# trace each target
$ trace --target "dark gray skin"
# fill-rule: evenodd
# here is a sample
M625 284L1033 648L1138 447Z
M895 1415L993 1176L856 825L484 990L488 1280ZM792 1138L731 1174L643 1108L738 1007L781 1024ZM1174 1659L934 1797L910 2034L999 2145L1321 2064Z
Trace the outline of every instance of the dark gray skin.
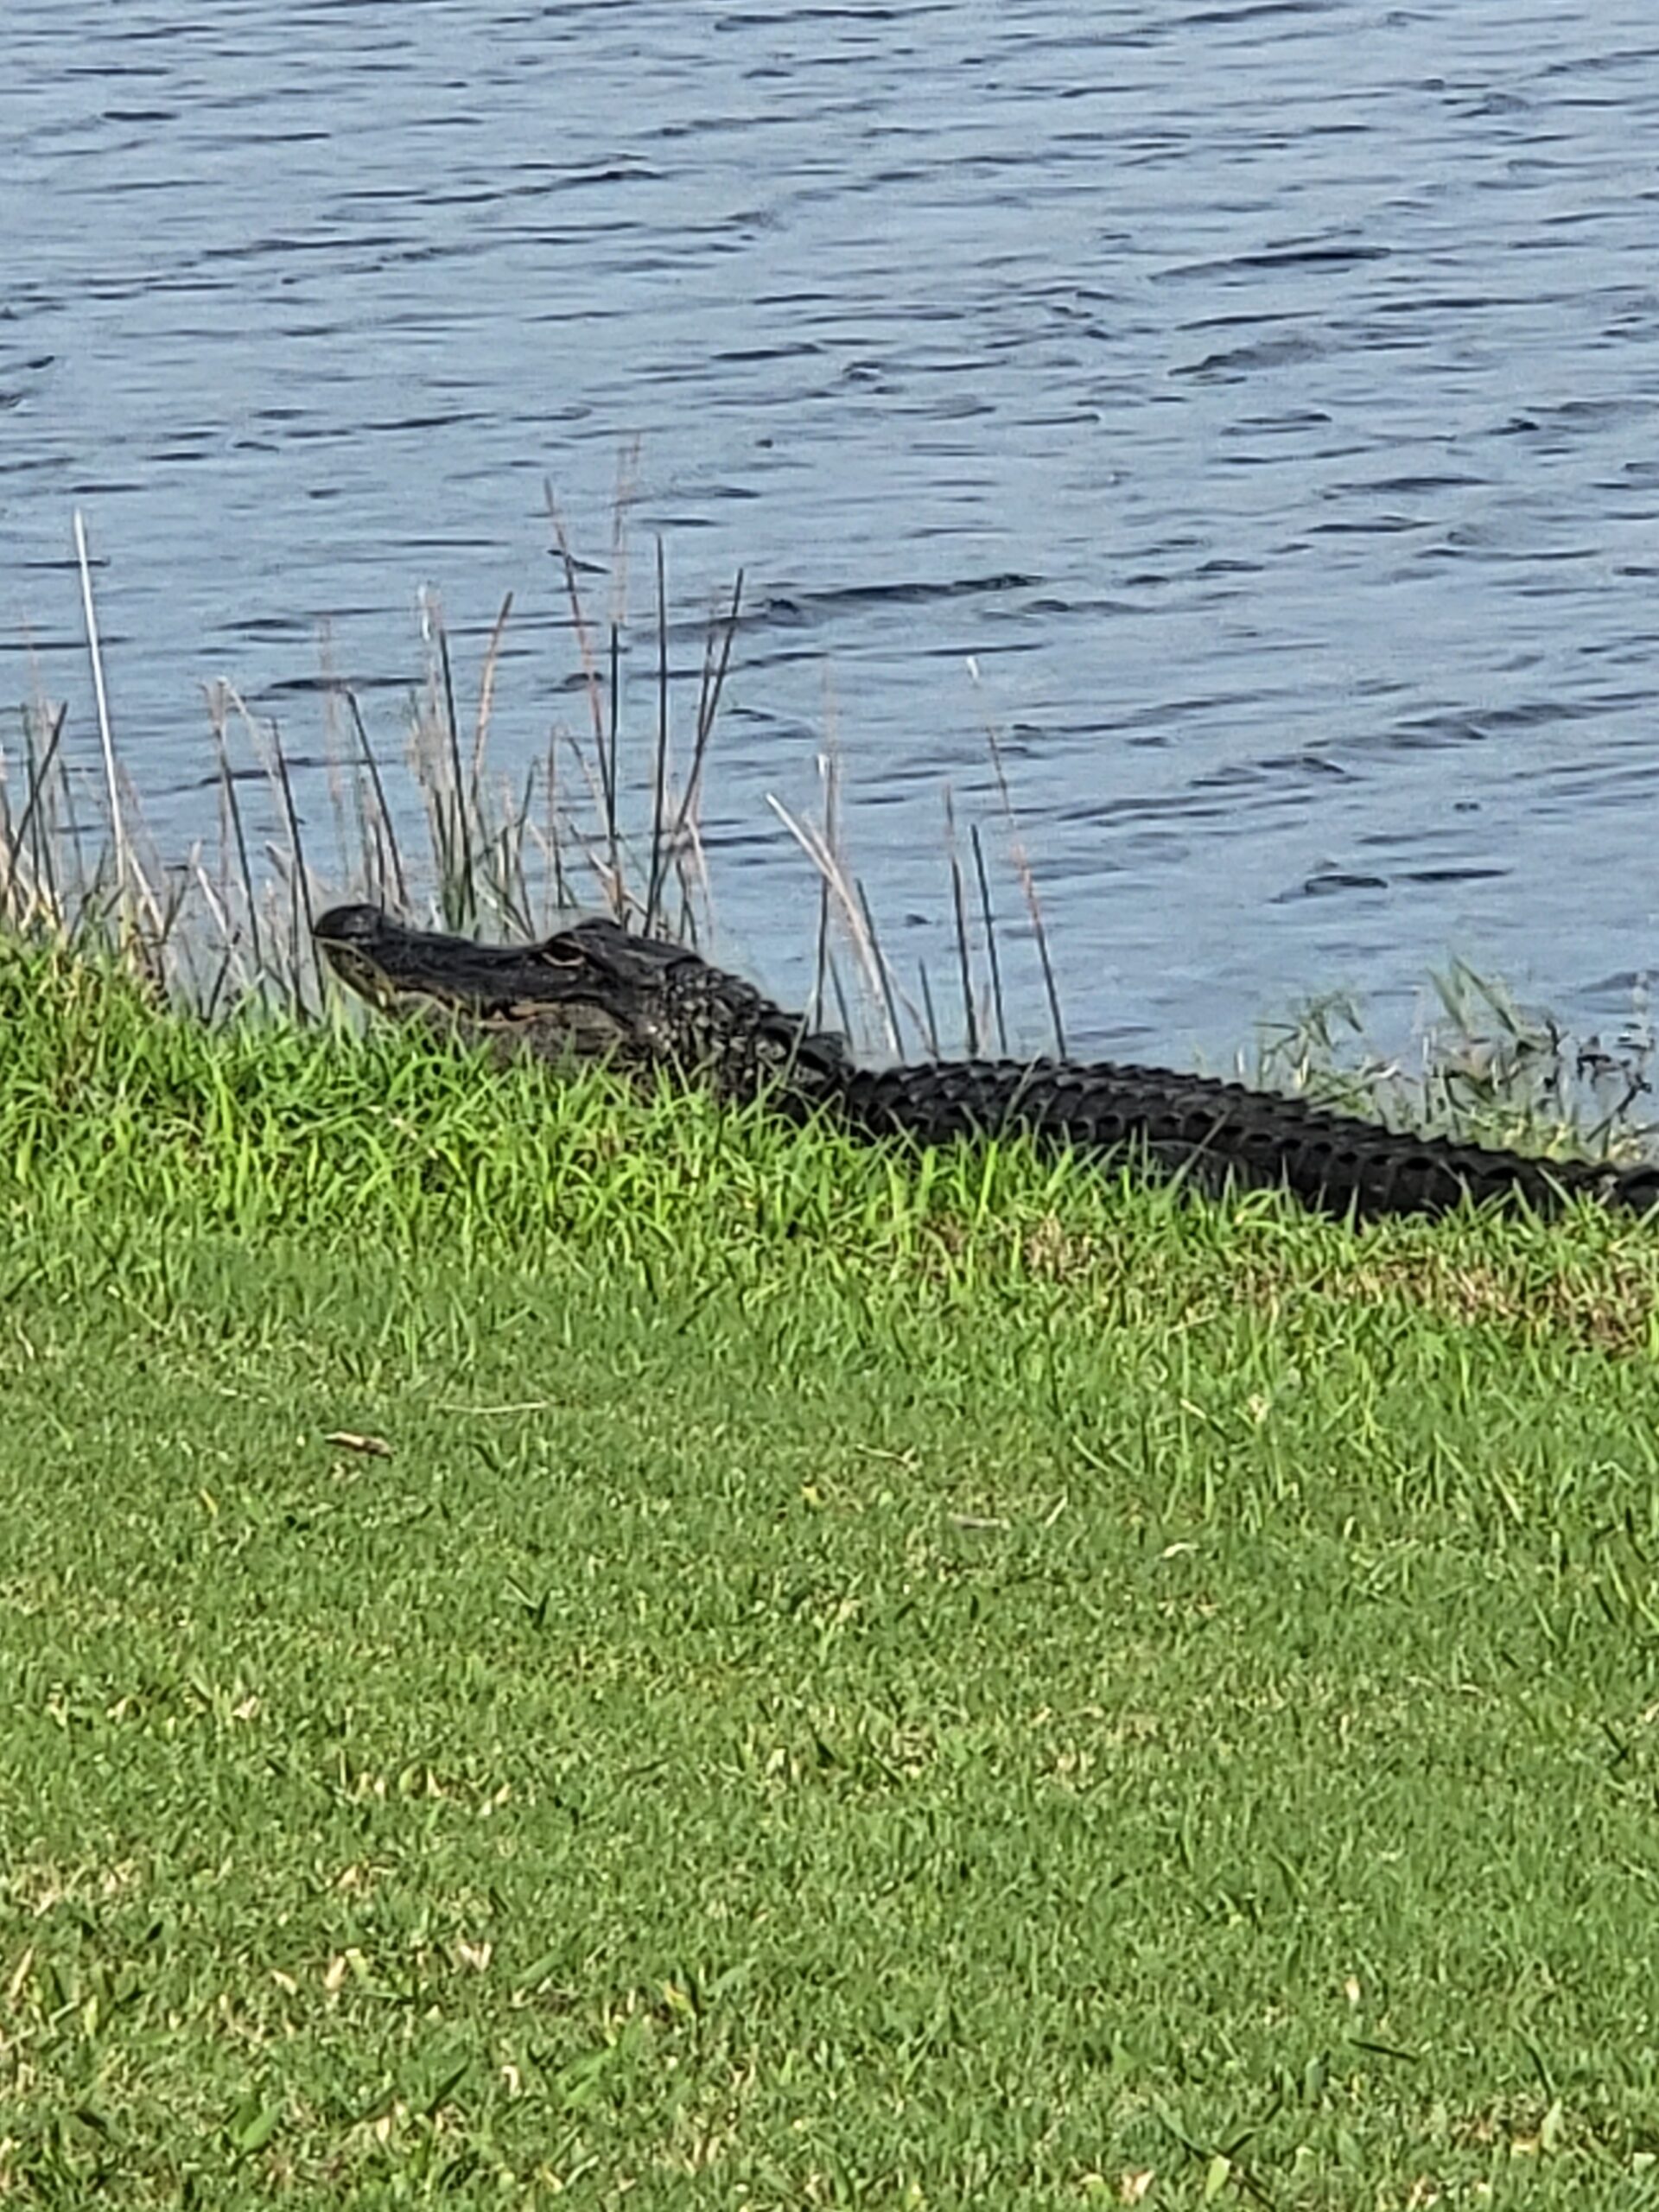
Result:
M824 1111L862 1131L934 1144L1020 1129L1048 1146L1127 1156L1213 1192L1228 1186L1284 1188L1313 1209L1344 1217L1445 1213L1465 1203L1516 1202L1547 1213L1579 1197L1645 1211L1659 1201L1659 1166L1621 1169L1580 1160L1544 1162L1505 1151L1392 1132L1370 1122L1238 1084L1150 1067L1108 1063L958 1061L874 1070L853 1063L839 1037L816 1031L692 951L600 919L580 922L534 945L494 946L405 927L371 906L334 908L314 927L318 948L340 980L383 1011L433 1020L463 1039L563 1063L602 1061L638 1076L699 1082L738 1102L761 1096L794 1119Z
M804 1020L786 1015L741 979L713 968L685 948L628 931L608 918L584 919L534 945L489 946L453 936L410 930L371 906L332 909L313 925L315 943L341 981L382 1011L433 1018L464 1039L557 1062L602 1060L622 1070L650 1074L660 1069L705 1082L730 1098L752 1098L788 1069L794 1087L816 1107L838 1090L850 1068L839 1038L808 1034Z

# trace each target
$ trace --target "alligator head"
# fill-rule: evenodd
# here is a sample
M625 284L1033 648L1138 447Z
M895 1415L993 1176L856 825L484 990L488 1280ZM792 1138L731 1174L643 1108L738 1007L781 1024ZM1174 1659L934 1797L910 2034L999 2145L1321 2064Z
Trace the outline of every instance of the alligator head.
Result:
M498 946L406 927L371 905L332 908L313 925L316 945L339 979L384 1013L415 1015L507 1053L525 1052L554 1061L604 1061L635 1071L664 1071L710 1081L728 1096L746 1096L786 1077L809 1103L835 1090L845 1058L838 1038L808 1033L803 1020L782 1013L743 981L711 966L689 949L629 931L609 918L584 919L536 944Z

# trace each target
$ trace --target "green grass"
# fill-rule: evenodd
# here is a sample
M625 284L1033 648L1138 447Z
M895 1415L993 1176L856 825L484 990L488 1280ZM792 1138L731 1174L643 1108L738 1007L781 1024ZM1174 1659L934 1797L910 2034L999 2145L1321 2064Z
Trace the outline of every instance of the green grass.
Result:
M3 948L0 988L0 2199L64 2205L493 2202L753 2206L1645 2204L1659 2195L1659 1232L1611 1218L1395 1225L1357 1235L1264 1198L1215 1208L1008 1150L924 1157L517 1070L502 1077L404 1038L188 1024L86 966Z

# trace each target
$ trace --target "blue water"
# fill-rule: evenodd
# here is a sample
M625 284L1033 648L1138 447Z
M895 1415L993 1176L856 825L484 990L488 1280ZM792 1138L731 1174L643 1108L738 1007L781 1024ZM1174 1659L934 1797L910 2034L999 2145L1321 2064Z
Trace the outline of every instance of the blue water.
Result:
M663 531L688 670L702 614L743 568L748 603L711 769L706 828L726 950L791 995L809 978L816 886L766 798L812 812L827 740L842 756L849 847L899 967L926 957L947 996L951 933L943 793L1002 850L985 728L995 728L1051 930L1073 1043L1214 1061L1302 991L1356 987L1383 1034L1407 1033L1427 968L1456 950L1588 1027L1613 1032L1659 944L1650 855L1659 825L1659 23L1648 0L1463 8L1122 0L750 7L601 0L175 5L145 0L75 19L50 0L10 0L0 16L0 699L68 698L73 758L97 760L69 530L79 505L91 530L118 743L162 847L180 856L216 824L203 682L229 677L306 763L321 760L325 668L357 685L384 753L398 754L424 584L442 592L466 695L503 594L517 594L493 728L497 764L519 775L586 712L543 499L550 480L582 553L607 562L620 449L639 437L627 609L638 632L629 721L648 729L651 533ZM1044 1034L1030 967L1009 939L1027 1042ZM331 818L324 771L302 767L299 798L319 834ZM588 580L601 620L621 587Z

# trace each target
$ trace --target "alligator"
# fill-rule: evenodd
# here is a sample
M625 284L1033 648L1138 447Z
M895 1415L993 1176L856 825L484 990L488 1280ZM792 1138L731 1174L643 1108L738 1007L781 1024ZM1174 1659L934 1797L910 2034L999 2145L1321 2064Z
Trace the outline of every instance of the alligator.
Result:
M1443 1214L1464 1205L1514 1201L1546 1214L1580 1198L1644 1211L1659 1203L1659 1163L1623 1166L1575 1159L1548 1160L1434 1135L1408 1135L1316 1103L1232 1082L1137 1064L969 1059L870 1068L854 1060L840 1036L818 1030L690 949L598 918L580 921L535 944L494 945L406 927L374 906L348 905L323 913L313 931L321 953L341 982L384 1013L423 1017L466 1042L566 1065L601 1061L636 1077L703 1084L734 1103L760 1097L797 1121L823 1115L873 1136L905 1136L930 1146L1019 1130L1046 1146L1128 1158L1213 1194L1229 1188L1280 1188L1315 1211L1345 1217Z

